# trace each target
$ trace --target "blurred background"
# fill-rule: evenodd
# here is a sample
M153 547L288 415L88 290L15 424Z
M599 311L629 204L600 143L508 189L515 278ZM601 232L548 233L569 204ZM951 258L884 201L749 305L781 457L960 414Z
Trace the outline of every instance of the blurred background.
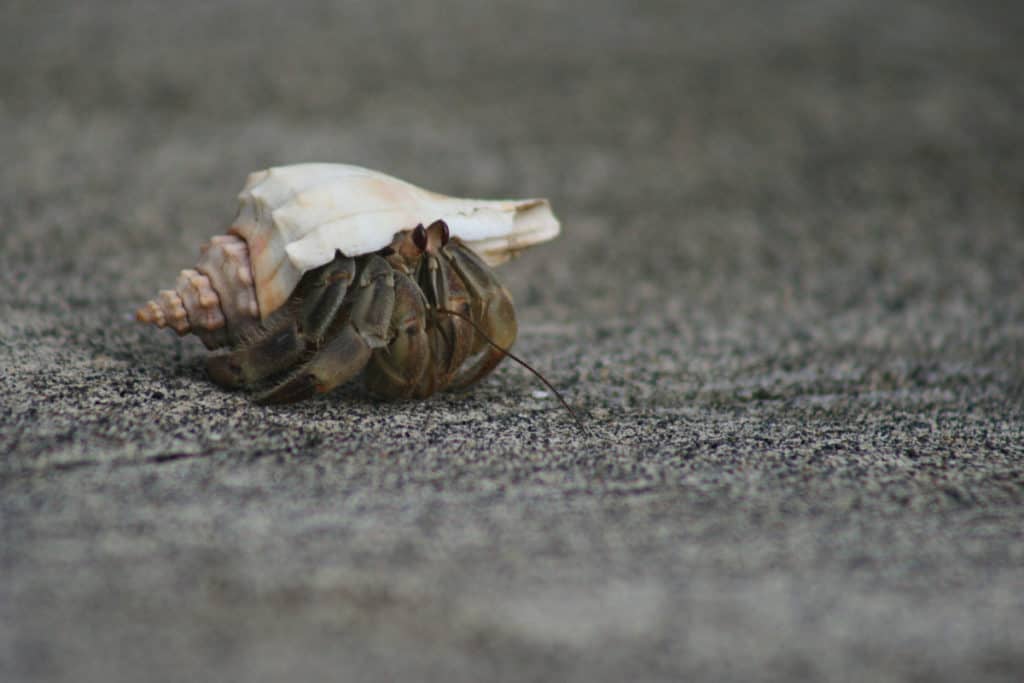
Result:
M16 204L61 214L60 220L39 220L45 229L138 249L129 264L106 263L134 282L155 269L162 281L173 276L180 258L163 268L164 248L192 257L199 241L226 225L247 172L272 165L319 159L370 166L441 192L474 196L551 196L565 223L565 238L523 264L527 294L555 303L555 289L585 289L570 308L594 315L651 314L710 296L727 309L780 303L765 291L827 305L859 294L850 280L874 271L870 283L892 299L914 283L889 267L922 250L956 272L965 288L992 277L1016 281L1017 247L1021 158L1020 16L997 3L915 2L565 2L315 2L94 2L6 1L0 69L4 157L20 161L2 171L9 224ZM912 230L899 217L911 212L930 216L928 230ZM7 253L38 249L5 231ZM834 269L827 281L803 275L827 260ZM964 212L984 212L984 225L964 225ZM114 226L101 234L75 227L94 222ZM564 268L573 256L592 267Z
M87 267L112 268L131 280L160 266L165 247L191 257L199 241L225 225L247 172L272 165L318 160L368 165L448 194L475 196L551 196L565 223L565 238L524 272L528 296L564 300L568 289L585 289L570 308L598 315L639 314L707 296L729 307L748 305L766 291L830 305L858 293L843 288L868 270L880 275L867 281L893 299L914 282L907 273L888 279L892 265L922 250L958 272L966 289L1001 277L1016 282L1017 236L1021 167L1020 12L999 12L1000 3L910 2L591 2L585 3L479 2L182 2L8 2L0 67L4 157L20 162L3 170L8 212L29 205L61 215L41 223L91 241L138 247L133 266L107 259ZM77 226L90 221L132 225L128 239L115 229L83 236ZM811 283L803 273L827 260L833 264L827 279ZM36 249L5 232L7 253ZM918 231L899 218L912 212L933 224ZM976 209L985 213L984 225L966 225L963 216ZM574 254L592 267L563 267Z
M0 679L23 680L318 680L1019 680L1024 663L1024 450L1024 12L1011 3L943 0L420 1L0 1L0 453ZM522 321L517 351L545 373L595 429L584 436L526 372L507 363L471 393L414 404L378 404L355 390L291 409L259 410L205 380L200 344L133 324L133 310L195 261L200 243L229 225L245 175L262 167L315 160L366 165L447 195L549 197L565 228L561 238L501 267Z

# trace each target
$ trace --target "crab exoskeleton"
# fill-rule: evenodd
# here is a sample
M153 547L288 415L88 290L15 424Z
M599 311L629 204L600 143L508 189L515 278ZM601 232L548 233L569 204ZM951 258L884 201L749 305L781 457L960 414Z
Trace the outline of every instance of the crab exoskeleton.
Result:
M561 229L546 200L470 200L434 194L394 178L350 165L305 164L275 168L251 174L240 196L240 210L227 235L218 235L203 247L197 268L181 271L175 290L165 290L137 312L137 320L197 335L212 352L208 360L209 376L222 387L255 389L258 403L293 402L326 392L364 372L367 389L384 398L422 398L447 388L464 388L484 377L500 362L515 339L517 328L512 298L490 268L522 249L555 237Z

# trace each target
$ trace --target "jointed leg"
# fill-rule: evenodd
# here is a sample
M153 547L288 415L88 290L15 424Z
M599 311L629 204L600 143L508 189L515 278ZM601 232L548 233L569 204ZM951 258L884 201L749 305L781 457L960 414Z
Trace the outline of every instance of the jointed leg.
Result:
M456 311L469 316L471 294L448 260L442 256L445 245L449 242L447 225L438 220L425 230L418 228L414 233L421 230L423 236L419 243L425 245L415 274L417 282L426 299L427 332L429 343L431 362L414 392L415 397L425 397L445 388L471 352L474 336L471 324L464 319L444 313L443 311Z
M325 326L327 340L309 361L277 385L255 399L260 403L281 403L301 400L330 390L358 374L368 362L375 348L380 348L387 343L389 326L395 301L395 274L385 260L378 256L372 255L361 259L361 266L355 286L350 288L344 302L333 321Z
M340 256L325 266L307 274L286 306L271 317L251 339L243 341L236 350L214 353L208 358L207 369L212 379L223 387L232 388L254 384L294 366L309 351L317 348L322 342L328 326L337 315L356 272L355 260Z
M516 339L517 326L514 308L509 292L498 280L489 267L470 249L466 247L458 239L453 239L443 253L469 292L470 314L473 321L494 345L474 329L469 332L473 341L470 357L449 384L449 388L458 389L466 387L487 375L506 356L501 349L509 349Z
M375 350L366 370L366 386L369 391L383 398L398 399L411 397L431 363L430 344L426 328L426 301L421 291L406 274L395 272L395 300L390 329L391 342L387 347Z
M372 351L360 334L350 323L346 323L342 331L327 342L325 346L290 376L274 387L256 397L255 402L261 404L289 403L309 398L319 393L323 393L350 379L360 372L370 358Z

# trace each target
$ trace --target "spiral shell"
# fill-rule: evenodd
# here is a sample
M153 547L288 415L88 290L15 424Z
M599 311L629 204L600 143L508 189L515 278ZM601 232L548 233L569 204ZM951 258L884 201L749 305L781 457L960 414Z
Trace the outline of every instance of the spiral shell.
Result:
M452 235L461 238L490 265L497 265L524 248L552 239L561 229L546 199L500 200L461 199L437 194L375 171L349 165L312 163L272 168L250 174L239 196L239 209L227 235L219 235L203 246L197 267L181 271L174 289L164 290L136 312L138 321L174 329L180 335L195 333L209 349L234 344L286 302L304 273L332 261L337 251L349 257L370 253L388 246L396 234L439 219L446 222Z

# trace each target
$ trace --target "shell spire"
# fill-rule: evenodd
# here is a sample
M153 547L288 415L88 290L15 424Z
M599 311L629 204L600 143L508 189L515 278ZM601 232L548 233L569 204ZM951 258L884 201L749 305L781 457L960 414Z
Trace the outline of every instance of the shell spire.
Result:
M174 290L162 290L156 298L137 310L136 319L140 322L173 329L180 335L195 333L208 348L217 348L238 339L259 322L260 317L246 242L235 235L218 235L202 246L200 259L195 268L181 270Z

